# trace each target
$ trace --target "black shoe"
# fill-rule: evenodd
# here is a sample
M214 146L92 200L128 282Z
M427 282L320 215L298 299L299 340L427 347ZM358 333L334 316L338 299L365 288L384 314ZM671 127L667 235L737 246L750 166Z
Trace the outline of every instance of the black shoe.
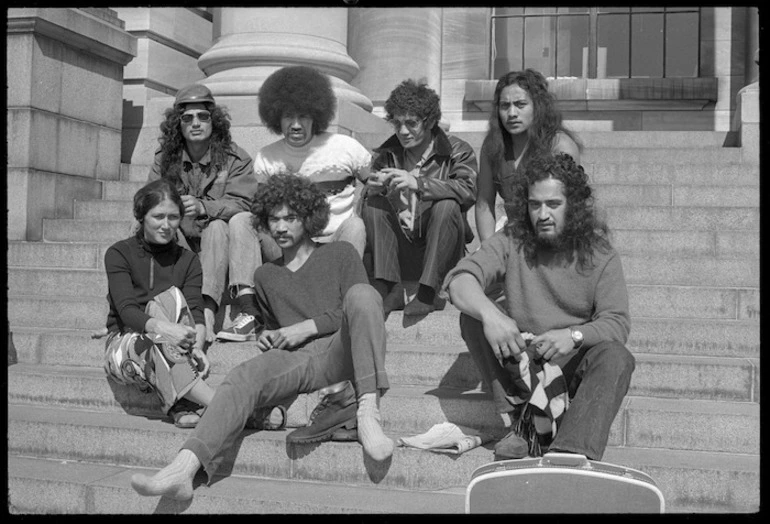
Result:
M336 431L342 428L349 429L357 428L357 402L354 389L351 383L347 382L344 388L338 392L326 395L311 413L309 425L295 430L287 436L287 442L296 444L322 442L331 440Z
M421 284L416 295L404 308L404 316L421 316L429 314L436 309L435 303L436 295L435 290L427 286Z
M357 422L353 422L356 427L351 428L343 427L333 432L331 436L331 441L347 442L358 442Z

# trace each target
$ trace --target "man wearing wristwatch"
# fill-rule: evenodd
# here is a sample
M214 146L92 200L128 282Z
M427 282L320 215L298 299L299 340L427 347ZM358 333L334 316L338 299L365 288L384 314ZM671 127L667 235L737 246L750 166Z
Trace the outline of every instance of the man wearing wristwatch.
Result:
M558 367L569 401L548 450L577 453L600 461L607 443L610 428L628 388L636 360L625 346L630 328L628 296L620 258L608 240L609 229L595 214L592 194L587 175L568 153L532 159L513 188L515 197L506 207L510 218L507 227L483 242L479 250L463 259L446 277L442 290L462 313L460 321L462 335L485 381L489 384L497 410L501 413L512 413L520 408L527 393L511 375L524 357L537 365ZM531 449L513 429L494 449L497 459L524 458ZM504 310L484 294L485 289L492 284L504 280L507 303Z
M474 238L467 221L467 212L475 203L476 191L477 161L472 147L463 140L445 133L438 125L441 115L439 95L423 83L405 80L392 91L384 106L388 119L396 133L374 150L374 157L362 198L362 216L366 228L367 244L372 256L372 272L373 284L383 297L383 308L386 316L390 311L403 309L405 316L425 315L434 310L434 299L444 277L465 253L465 245ZM402 263L412 262L419 271L419 287L416 296L405 306L402 285Z

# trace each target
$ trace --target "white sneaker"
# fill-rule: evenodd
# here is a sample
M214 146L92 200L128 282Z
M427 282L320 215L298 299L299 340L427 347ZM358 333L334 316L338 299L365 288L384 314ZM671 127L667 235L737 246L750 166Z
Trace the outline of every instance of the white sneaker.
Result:
M243 313L239 313L230 327L221 330L215 337L220 340L237 341L247 341L256 340L256 330L257 322L255 316Z

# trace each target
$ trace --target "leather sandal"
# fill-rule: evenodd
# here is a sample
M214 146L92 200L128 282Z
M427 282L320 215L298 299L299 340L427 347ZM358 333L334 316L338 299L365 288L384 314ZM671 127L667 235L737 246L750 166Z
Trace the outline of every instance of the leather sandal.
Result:
M280 405L271 406L256 408L248 418L244 427L247 429L274 431L279 431L285 429L287 422L287 412L284 406ZM272 415L277 409L281 417L280 422L274 422Z

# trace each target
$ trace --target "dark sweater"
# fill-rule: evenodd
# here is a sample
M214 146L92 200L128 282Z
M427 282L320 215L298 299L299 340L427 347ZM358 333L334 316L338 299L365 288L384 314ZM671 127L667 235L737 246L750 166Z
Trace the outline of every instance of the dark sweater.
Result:
M268 329L275 329L289 326L310 319L314 320L320 336L330 334L340 329L342 320L342 301L349 288L358 283L369 283L361 258L350 243L342 241L319 245L302 266L295 273L284 267L282 258L262 265L255 272L255 285L257 301Z
M145 307L151 299L172 286L178 287L182 291L197 325L204 323L203 302L201 293L202 271L199 259L194 253L173 243L162 245L150 244L136 236L114 243L106 252L104 260L109 289L107 298L110 306L106 324L109 331L130 329L142 333L149 316L145 312Z

